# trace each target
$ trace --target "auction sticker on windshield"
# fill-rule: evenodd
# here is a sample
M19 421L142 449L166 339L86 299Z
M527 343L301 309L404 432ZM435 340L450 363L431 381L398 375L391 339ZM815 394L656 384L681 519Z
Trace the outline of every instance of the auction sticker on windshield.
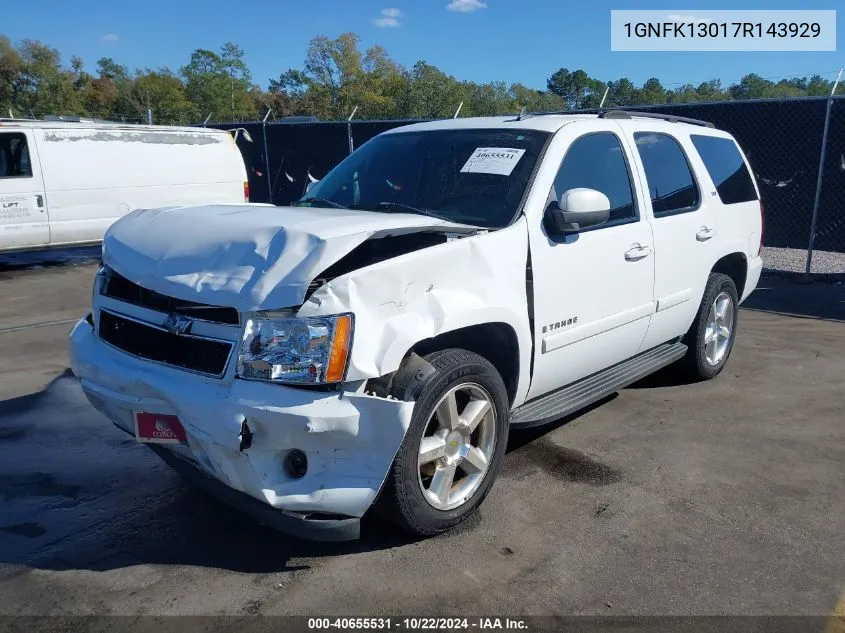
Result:
M135 412L135 432L136 438L139 442L154 443L169 443L182 444L187 443L186 431L176 416L143 412Z
M525 149L483 147L475 150L460 171L463 173L481 173L509 176L525 152Z

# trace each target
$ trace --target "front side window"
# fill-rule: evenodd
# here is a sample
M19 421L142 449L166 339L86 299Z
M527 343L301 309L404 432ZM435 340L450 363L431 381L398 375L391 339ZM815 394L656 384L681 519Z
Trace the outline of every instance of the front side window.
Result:
M721 202L726 205L752 201L756 201L758 197L752 179L745 163L734 141L728 138L699 135L691 135L691 139L716 187Z
M669 214L695 210L700 204L700 195L684 152L677 140L667 134L646 132L648 133L634 133L635 142L643 165L652 203L653 212L656 217Z
M574 141L568 150L562 162L550 193L550 199L558 200L567 190L575 188L587 188L599 191L608 197L611 208L608 223L633 219L637 217L628 165L619 139L613 133L596 133L584 136Z
M32 175L29 153L25 136L20 133L0 133L0 178L27 177L31 177Z
M345 159L309 190L295 205L324 206L340 206L352 209L392 212L417 212L456 222L491 228L502 228L513 221L540 154L549 137L547 132L531 130L455 129L417 132L400 132L384 134L369 141Z

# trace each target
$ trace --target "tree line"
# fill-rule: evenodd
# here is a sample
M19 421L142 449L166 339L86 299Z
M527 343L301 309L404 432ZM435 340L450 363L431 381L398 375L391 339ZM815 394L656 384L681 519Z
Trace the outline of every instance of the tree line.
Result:
M40 118L46 115L78 115L110 120L137 122L146 121L148 110L156 124L191 124L205 121L240 121L261 119L270 108L274 118L296 115L312 115L324 120L346 119L357 106L356 118L373 119L436 118L452 116L462 102L461 116L477 116L514 113L524 106L529 111L547 111L597 107L607 90L605 106L628 106L757 98L820 96L830 94L833 82L817 75L772 81L754 74L745 75L739 82L725 87L717 80L666 88L654 77L637 86L627 78L605 81L590 77L585 71L562 68L551 74L543 91L517 83L496 82L480 83L457 79L423 60L408 68L394 61L383 47L377 45L362 51L358 35L347 32L334 39L319 35L310 41L302 67L286 71L263 87L254 82L241 47L229 41L218 51L196 49L182 68L131 69L106 56L97 61L94 73L88 72L82 59L73 55L67 67L56 49L28 39L15 44L0 33L0 116Z

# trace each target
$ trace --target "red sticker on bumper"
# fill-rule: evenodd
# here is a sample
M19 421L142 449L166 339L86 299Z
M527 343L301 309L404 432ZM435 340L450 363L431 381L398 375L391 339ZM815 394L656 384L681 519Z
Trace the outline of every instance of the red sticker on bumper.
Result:
M172 415L135 412L135 433L138 441L152 443L186 443L187 439L185 431L178 418Z

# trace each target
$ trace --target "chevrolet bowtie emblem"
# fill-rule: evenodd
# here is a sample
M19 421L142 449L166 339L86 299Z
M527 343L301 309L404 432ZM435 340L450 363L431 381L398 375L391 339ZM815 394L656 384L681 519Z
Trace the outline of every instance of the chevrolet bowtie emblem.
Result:
M163 326L170 334L179 335L185 335L190 333L193 322L191 319L177 314L170 314L164 322Z
M449 442L449 446L453 448L455 448L458 446L458 442L457 440L453 440Z

